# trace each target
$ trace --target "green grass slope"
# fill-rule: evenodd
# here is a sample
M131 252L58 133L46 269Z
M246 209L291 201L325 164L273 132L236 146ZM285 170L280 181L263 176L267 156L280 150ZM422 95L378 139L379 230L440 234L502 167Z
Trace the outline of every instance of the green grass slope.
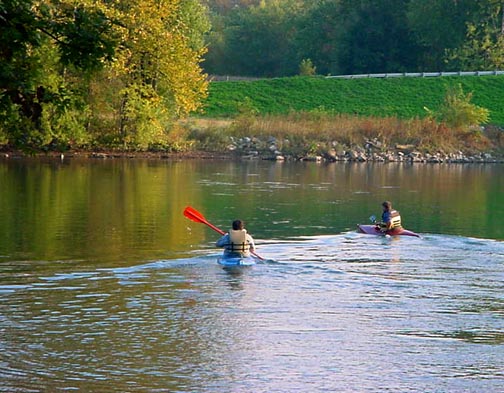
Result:
M402 118L424 117L427 113L425 107L435 111L442 101L449 86L460 84L465 93L473 92L473 103L490 110L490 123L504 125L504 76L468 76L466 77L442 77L420 78L407 77L397 78L342 79L317 77L302 77L280 78L247 82L211 82L209 88L209 96L205 102L204 117L215 118L235 116L240 112L240 108L256 109L260 114L280 114L295 111L310 111L318 109L340 113L382 117L395 116Z

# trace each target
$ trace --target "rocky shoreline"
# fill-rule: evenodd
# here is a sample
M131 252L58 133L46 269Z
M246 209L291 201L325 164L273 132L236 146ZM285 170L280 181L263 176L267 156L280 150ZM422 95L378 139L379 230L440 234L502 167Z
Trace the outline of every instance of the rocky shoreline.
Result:
M271 137L264 142L257 138L244 137L237 139L232 138L228 150L243 159L258 159L278 161L300 161L323 162L363 162L383 163L387 162L396 163L435 163L439 164L446 163L504 163L504 156L489 152L479 152L470 154L460 151L448 153L442 152L430 153L417 151L413 145L397 145L392 149L382 148L383 144L376 140L368 141L362 146L355 146L349 147L332 141L330 148L318 148L316 153L292 154L285 152L275 138ZM283 146L287 141L282 141Z
M33 154L27 154L18 151L0 152L0 159L47 159L54 160L83 159L99 160L114 159L169 159L173 160L186 159L232 159L233 155L227 152L214 152L198 151L176 152L134 151L136 152L114 151L78 151L56 152L48 152Z
M172 160L191 159L248 160L293 161L320 162L389 163L472 164L489 164L504 163L504 156L493 152L478 152L470 154L461 151L446 153L441 151L433 153L417 151L413 145L397 145L392 148L384 148L382 143L376 140L367 141L361 146L354 146L350 147L334 142L328 147L323 147L319 144L312 146L311 151L304 146L293 146L286 140L279 142L273 136L263 140L255 137L248 137L236 138L230 137L230 143L221 151L196 150L180 152L136 151L85 151L47 152L28 155L19 151L8 151L0 152L0 159L35 158L41 158L65 160L72 159L168 159Z

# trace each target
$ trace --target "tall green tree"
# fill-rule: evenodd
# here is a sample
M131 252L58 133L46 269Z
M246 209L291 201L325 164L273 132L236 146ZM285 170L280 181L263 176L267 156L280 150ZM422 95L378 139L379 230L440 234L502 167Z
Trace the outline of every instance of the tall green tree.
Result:
M0 142L23 148L51 148L96 140L125 147L144 148L154 143L165 142L174 119L198 109L206 92L206 82L199 63L204 52L204 34L208 28L207 9L197 0L123 0L115 3L105 0L3 0L0 7Z
M343 15L350 14L351 24L346 29L342 38L342 48L339 58L340 70L345 73L360 73L401 72L415 70L418 66L418 56L422 49L408 28L406 11L409 0L361 0L357 2L341 0Z
M457 68L455 64L447 64L446 60L447 52L461 46L466 38L467 24L476 20L479 8L478 1L470 0L411 0L407 8L407 23L424 49L419 60L422 71L440 71L453 69Z
M69 137L64 137L66 127L64 123L74 123L73 105L77 103L71 86L64 79L65 69L72 68L85 72L102 67L105 62L111 60L114 52L115 42L112 32L113 21L107 18L100 8L91 3L83 2L77 4L67 1L4 0L0 5L0 88L0 129L6 141L16 147L31 149L51 145Z
M483 0L476 3L479 8L475 11L473 21L466 23L467 33L464 42L458 47L448 51L447 62L462 70L501 70L504 66L504 1L500 0Z
M340 73L340 58L343 45L343 39L345 32L351 25L355 17L349 8L342 7L342 1L328 0L316 0L307 7L306 12L302 14L298 22L298 31L296 37L296 44L297 50L301 58L310 58L316 66L319 73L324 74L336 74Z
M249 1L229 0L212 0L211 6L215 13L213 17L214 25L209 38L209 51L205 67L211 73L263 76L292 75L302 59L311 59L320 74L327 74L416 71L436 71L484 68L496 69L502 67L502 33L504 26L503 0L283 0L263 0L252 6Z
M296 0L273 0L267 1L263 0L259 5L246 8L237 8L226 17L222 32L215 32L210 36L214 42L210 42L209 56L205 65L209 73L223 73L235 75L254 76L270 76L293 75L298 72L298 65L302 58L297 56L294 41L296 34L296 19L303 10L303 2ZM214 46L219 55L213 55Z

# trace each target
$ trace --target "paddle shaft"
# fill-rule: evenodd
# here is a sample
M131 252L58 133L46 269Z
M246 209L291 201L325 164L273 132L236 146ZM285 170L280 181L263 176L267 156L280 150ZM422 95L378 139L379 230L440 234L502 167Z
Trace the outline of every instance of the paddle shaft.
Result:
M205 221L200 221L211 228L222 235L225 235L225 232L219 228L208 222L209 221L203 220Z

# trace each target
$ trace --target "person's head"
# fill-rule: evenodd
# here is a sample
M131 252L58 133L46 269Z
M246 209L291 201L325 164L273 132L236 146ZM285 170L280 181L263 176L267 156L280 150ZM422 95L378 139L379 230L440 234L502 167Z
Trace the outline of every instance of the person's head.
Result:
M392 205L390 201L384 201L382 204L383 210L386 211L390 211L392 207Z
M240 230L244 229L244 225L243 221L239 220L234 220L232 223L232 229L235 230Z

